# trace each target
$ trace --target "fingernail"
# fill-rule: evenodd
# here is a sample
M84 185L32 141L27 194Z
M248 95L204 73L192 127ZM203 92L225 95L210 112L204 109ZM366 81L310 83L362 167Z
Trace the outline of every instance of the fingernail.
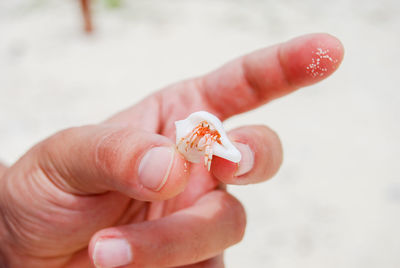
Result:
M139 180L145 187L155 191L159 191L165 184L171 170L174 157L175 150L171 147L154 147L147 152L143 157L139 166Z
M99 240L95 245L94 249L93 258L94 264L98 267L108 268L121 266L126 265L132 262L132 253L130 245L126 240L122 239L111 238L109 239Z
M240 176L245 174L250 171L253 167L254 163L254 153L248 145L241 143L235 143L235 147L239 150L242 156L241 160L238 165L238 168L235 174L235 176Z

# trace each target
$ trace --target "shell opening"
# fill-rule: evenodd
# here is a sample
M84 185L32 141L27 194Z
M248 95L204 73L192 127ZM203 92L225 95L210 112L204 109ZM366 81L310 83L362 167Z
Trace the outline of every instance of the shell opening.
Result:
M208 122L204 120L199 123L186 137L181 138L180 143L179 141L178 147L184 143L184 148L187 153L189 149L195 148L197 151L204 152L204 164L207 168L209 172L210 170L213 153L212 147L215 142L222 145L220 133L216 129L213 125Z
M229 139L224 129L221 121L215 116L205 111L199 111L189 115L186 119L180 120L175 122L176 130L176 140L177 150L184 156L186 160L192 163L198 163L204 159L205 166L210 170L211 162L214 155L235 163L239 163L241 156L240 152L235 147Z

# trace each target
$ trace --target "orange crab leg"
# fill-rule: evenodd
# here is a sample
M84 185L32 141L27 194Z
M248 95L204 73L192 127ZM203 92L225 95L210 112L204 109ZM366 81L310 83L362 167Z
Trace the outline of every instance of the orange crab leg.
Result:
M210 172L211 163L213 156L213 152L212 147L215 142L222 144L220 138L221 136L217 130L211 130L209 125L207 121L202 121L185 137L187 138L182 138L180 142L185 142L185 148L186 152L190 148L196 147L195 148L200 151L205 151L204 157L204 164L207 168Z

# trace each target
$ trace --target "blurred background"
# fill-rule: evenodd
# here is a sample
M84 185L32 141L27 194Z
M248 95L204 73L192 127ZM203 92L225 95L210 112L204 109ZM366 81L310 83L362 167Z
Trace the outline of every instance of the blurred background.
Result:
M398 85L400 53L400 2L395 0L372 1L264 0L98 0L92 2L94 33L85 35L79 2L72 0L2 0L0 5L0 159L10 164L34 144L53 133L66 127L97 122L132 104L158 89L175 81L205 73L242 54L310 32L329 32L342 40L346 50L344 61L340 69L325 81L273 102L254 111L234 117L226 122L227 129L244 124L267 124L279 133L286 154L282 168L274 179L261 185L229 188L244 204L248 213L248 229L243 241L226 252L227 268L254 267L361 267L400 267L400 124L400 90Z

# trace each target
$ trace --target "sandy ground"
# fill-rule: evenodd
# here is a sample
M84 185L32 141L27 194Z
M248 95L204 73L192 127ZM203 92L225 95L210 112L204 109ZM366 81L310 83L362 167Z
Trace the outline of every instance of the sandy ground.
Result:
M31 146L52 133L65 127L96 122L123 108L139 101L142 97L171 82L207 72L232 58L255 49L310 32L329 32L339 37L345 45L346 53L342 68L325 82L302 90L259 109L231 119L225 124L229 128L250 123L267 124L279 133L285 150L284 164L275 179L261 185L230 188L246 206L248 213L248 229L243 242L227 251L226 258L228 268L251 267L326 267L380 267L391 268L400 267L400 164L399 87L395 80L399 77L400 45L400 2L395 0L375 1L328 1L196 0L165 1L145 0L125 1L123 8L110 10L98 1L95 8L96 33L89 37L81 33L78 5L76 1L14 0L0 2L0 158L9 163L13 162Z

